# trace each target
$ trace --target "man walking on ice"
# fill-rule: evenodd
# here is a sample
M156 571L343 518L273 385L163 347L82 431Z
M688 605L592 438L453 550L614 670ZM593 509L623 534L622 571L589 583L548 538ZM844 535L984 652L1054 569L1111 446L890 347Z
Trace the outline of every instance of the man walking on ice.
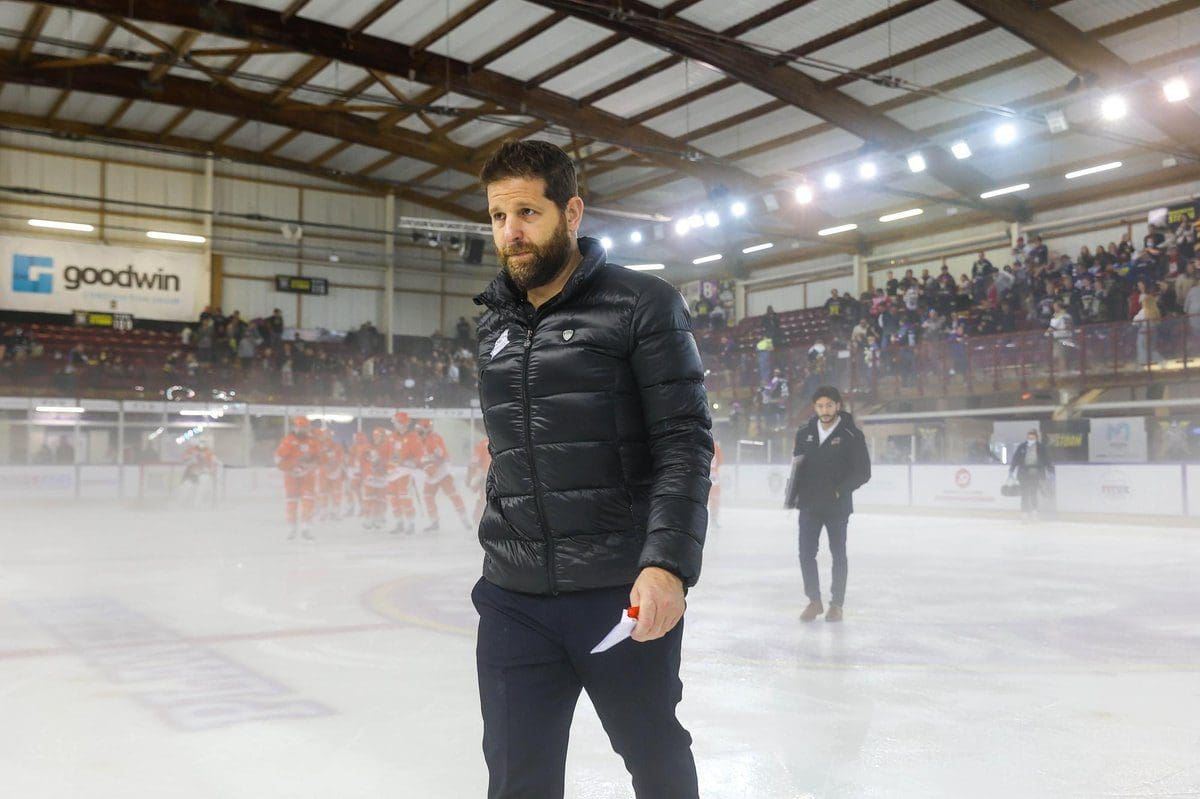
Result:
M546 141L506 143L486 162L481 174L502 271L476 302L487 307L478 327L480 402L493 455L478 536L485 552L482 577L472 593L480 618L476 652L490 799L559 799L564 795L567 741L579 692L586 690L616 751L625 761L638 799L696 799L698 790L690 736L674 715L683 690L679 675L686 588L696 584L700 571L713 447L703 373L684 300L672 286L654 277L609 264L597 240L577 237L584 209L571 159ZM593 655L592 651L631 606L640 608L632 638Z

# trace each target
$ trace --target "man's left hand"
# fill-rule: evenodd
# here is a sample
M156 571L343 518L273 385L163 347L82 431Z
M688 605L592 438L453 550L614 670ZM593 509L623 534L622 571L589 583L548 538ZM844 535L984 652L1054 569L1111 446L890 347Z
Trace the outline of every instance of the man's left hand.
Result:
M646 567L640 573L632 588L630 595L630 606L639 608L638 623L632 634L633 641L646 642L660 638L672 630L682 618L686 605L682 580L670 571L657 567Z

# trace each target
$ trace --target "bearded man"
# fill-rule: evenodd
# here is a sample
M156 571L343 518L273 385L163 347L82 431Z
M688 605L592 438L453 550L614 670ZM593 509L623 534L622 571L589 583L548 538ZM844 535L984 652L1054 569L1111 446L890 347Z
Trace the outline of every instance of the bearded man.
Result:
M694 799L699 795L690 737L675 715L683 690L679 675L686 590L699 578L713 444L703 372L685 301L672 286L654 277L609 264L599 241L577 237L584 209L571 159L547 141L507 143L488 159L481 174L502 272L475 301L488 309L478 324L480 400L492 457L479 536L485 554L482 577L471 595L479 613L477 661L490 799L553 799L564 794L567 740L579 692L586 690L617 753L623 757L639 799ZM596 654L591 653L630 606L639 608L632 638Z

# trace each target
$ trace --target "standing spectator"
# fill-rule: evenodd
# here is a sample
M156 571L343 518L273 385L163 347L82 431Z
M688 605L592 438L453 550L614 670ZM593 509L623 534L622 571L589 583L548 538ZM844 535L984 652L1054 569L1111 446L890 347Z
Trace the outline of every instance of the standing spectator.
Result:
M1024 521L1032 521L1039 508L1039 496L1042 484L1048 471L1053 473L1054 467L1050 459L1048 448L1039 441L1039 434L1035 428L1028 431L1026 441L1019 445L1014 452L1009 471L1010 479L1015 475L1019 483L1021 492L1021 510L1025 514Z
M464 317L460 316L460 318L456 324L456 342L461 347L469 346L471 339L471 326Z
M842 409L842 396L835 387L824 386L817 389L813 397L814 416L796 432L793 454L792 495L787 498L787 506L799 509L799 555L805 593L810 602L799 618L804 622L811 622L824 612L816 559L822 527L826 529L833 565L830 608L825 617L828 622L842 621L848 569L846 542L848 520L853 511L852 493L870 479L871 467L864 436L856 426L851 415Z
M774 368L770 381L763 386L761 391L764 417L771 430L779 429L782 425L789 394L788 384L779 368Z
M1156 298L1151 294L1147 293L1142 296L1140 308L1132 320L1137 330L1137 366L1147 366L1151 363L1158 363L1163 360L1157 349L1157 329L1161 320L1161 316Z
M975 279L989 274L996 269L986 256L986 251L979 251L977 260L973 264L971 270L971 278Z
M778 316L772 306L768 305L763 318L763 335L771 339L773 343L780 343L780 325Z
M759 374L759 381L760 385L767 383L771 374L772 362L772 356L774 348L773 340L764 334L756 344L757 358Z
M1200 283L1194 283L1185 297L1184 311L1188 316L1188 322L1190 331L1189 352L1200 352Z
M200 361L206 363L211 363L213 359L213 355L216 336L213 319L211 315L203 319L196 337L196 342L197 356Z
M237 352L239 368L243 373L249 371L253 363L256 353L256 349L254 336L247 333L242 336L237 345Z
M284 319L280 308L275 308L271 316L267 321L271 336L271 341L272 345L277 347L282 340L284 331Z
M1053 306L1053 313L1048 323L1046 334L1052 338L1053 360L1055 368L1060 372L1065 370L1070 350L1075 346L1073 339L1073 322L1065 307L1061 301L1054 301Z

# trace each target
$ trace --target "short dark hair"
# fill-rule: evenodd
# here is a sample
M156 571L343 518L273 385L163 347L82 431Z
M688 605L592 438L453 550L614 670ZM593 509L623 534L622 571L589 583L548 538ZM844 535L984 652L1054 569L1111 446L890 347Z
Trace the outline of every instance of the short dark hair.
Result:
M842 396L837 388L832 386L820 386L815 392L812 398L814 404L819 400L823 398L829 399L838 404L843 404Z
M480 172L480 183L485 191L491 183L510 178L542 179L545 183L545 194L561 211L565 211L569 200L578 195L578 181L575 166L568 154L550 142L539 140L505 142L488 158Z

